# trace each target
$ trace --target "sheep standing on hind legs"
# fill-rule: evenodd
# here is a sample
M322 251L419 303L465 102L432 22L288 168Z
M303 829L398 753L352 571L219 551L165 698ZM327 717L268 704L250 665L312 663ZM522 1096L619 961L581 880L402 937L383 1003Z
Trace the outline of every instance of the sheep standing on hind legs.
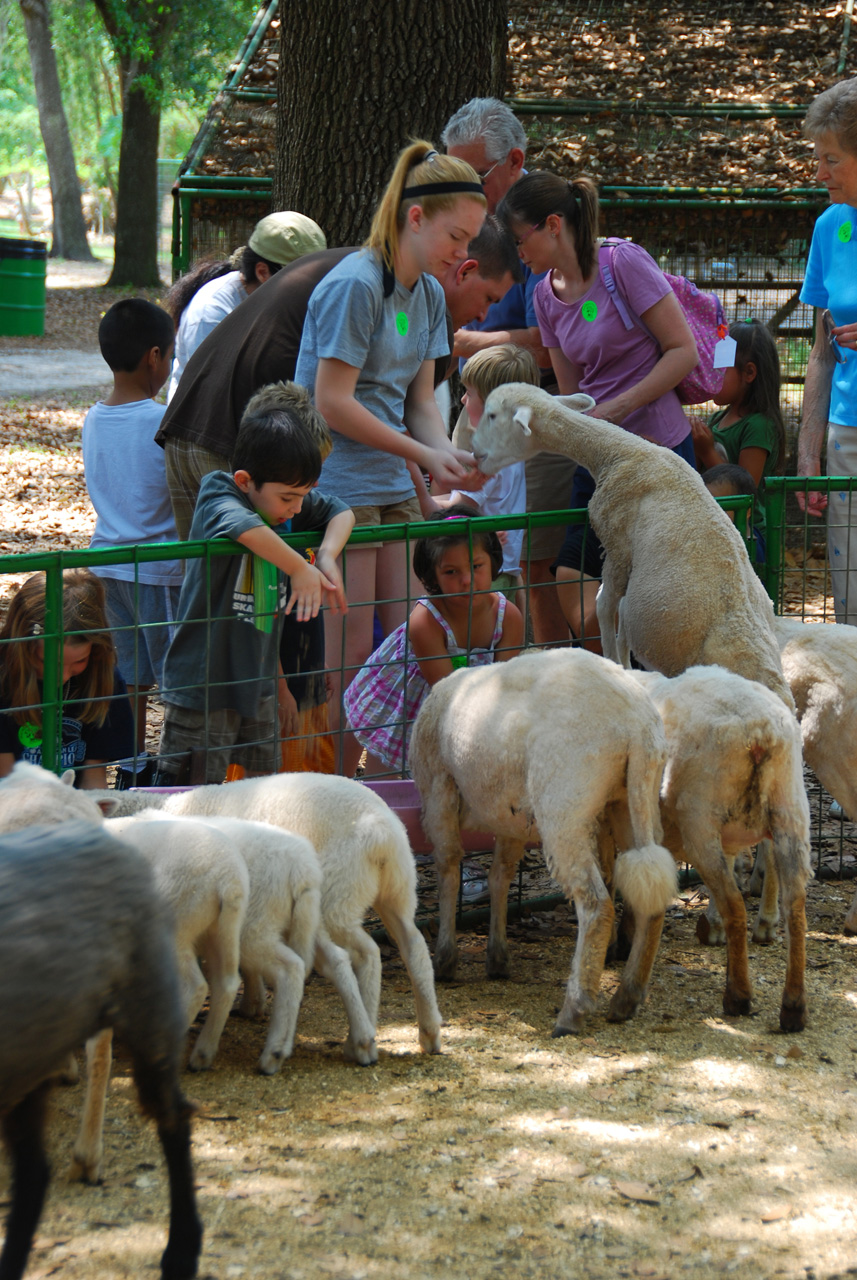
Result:
M171 927L147 866L137 853L89 822L68 822L63 828L33 827L0 838L0 1103L4 1137L12 1155L14 1190L0 1266L1 1280L17 1280L23 1274L49 1178L43 1138L48 1083L79 1045L106 1027L115 1027L131 1053L134 1074L143 1110L156 1120L170 1180L170 1231L160 1270L164 1280L186 1280L196 1274L202 1231L196 1209L190 1150L190 1107L183 1096L178 1078L185 1037L184 1012L179 994Z
M455 672L434 686L422 706L413 729L409 763L423 802L423 828L433 846L438 876L440 921L435 964L437 977L451 980L456 970L455 906L461 850L460 825L494 831L497 841L490 873L491 919L487 959L488 977L507 977L506 904L509 887L527 841L541 840L549 871L576 905L578 937L565 997L553 1035L578 1033L584 1015L594 1008L614 918L611 894L600 869L613 862L613 842L620 851L615 864L616 885L633 908L639 924L619 988L612 999L607 1019L620 1022L632 1016L644 995L661 934L665 908L676 893L676 869L671 855L660 846L659 787L667 749L658 712L630 674L584 651L554 651L521 655L508 663Z
M604 655L629 666L631 650L644 665L673 677L692 665L717 664L769 687L793 710L793 702L782 672L779 650L773 631L773 607L746 555L745 547L734 525L707 492L698 474L673 452L579 411L577 397L555 397L527 384L507 384L491 392L471 445L480 470L490 475L507 465L544 450L568 454L590 471L597 485L589 506L590 521L605 549L602 585L596 602Z
M686 860L698 870L724 922L727 949L726 984L722 1008L727 1016L750 1014L752 992L749 973L745 905L732 873L732 863L737 852L768 836L783 892L788 959L779 1023L782 1031L801 1031L806 1021L805 971L806 885L810 875L809 809L803 781L800 730L794 718L772 692L719 667L694 667L674 679L651 673L633 673L653 701L663 719L669 754L660 792L665 843L679 862Z

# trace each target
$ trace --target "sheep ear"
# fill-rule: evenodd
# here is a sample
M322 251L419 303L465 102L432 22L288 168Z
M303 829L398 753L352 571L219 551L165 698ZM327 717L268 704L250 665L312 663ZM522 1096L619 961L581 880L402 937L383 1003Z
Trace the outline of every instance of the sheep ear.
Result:
M118 801L113 799L99 799L96 802L104 818L110 818L118 807Z
M60 781L67 786L74 787L75 777L75 772L71 769L66 769L60 777Z
M529 424L531 417L531 406L523 405L517 408L513 416L513 421L519 424L525 437L532 435Z

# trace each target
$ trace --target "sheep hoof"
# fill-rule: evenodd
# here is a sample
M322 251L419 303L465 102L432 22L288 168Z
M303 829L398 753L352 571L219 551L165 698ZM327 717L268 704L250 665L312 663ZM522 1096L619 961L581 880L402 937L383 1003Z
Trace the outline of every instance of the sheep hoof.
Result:
M435 981L439 982L450 982L456 980L457 964L457 956L454 952L452 955L436 955L434 962Z
M781 1006L779 1023L780 1029L784 1032L794 1033L804 1031L806 1024L806 1001L801 997L793 1003L789 1003L788 998L784 998Z
M850 937L857 936L857 921L852 922L846 921L843 927L843 936Z
M765 921L757 921L752 934L752 941L758 945L769 946L776 942L777 938L776 923Z
M640 996L626 989L624 990L620 987L613 996L605 1019L610 1023L623 1022L632 1018L638 1007L640 1000Z
M272 1076L278 1072L280 1068L282 1060L282 1055L275 1053L270 1054L263 1054L260 1058L257 1067L259 1073L266 1076Z
M749 1016L751 1013L751 996L742 996L727 991L724 995L723 1002L723 1011L724 1015L729 1017L742 1016Z
M85 1183L89 1185L101 1185L103 1181L101 1163L101 1156L95 1162L75 1153L72 1158L69 1170L69 1181Z
M437 1055L442 1053L440 1028L436 1030L432 1031L420 1029L419 1034L419 1040L421 1051L427 1054Z
M378 1062L378 1053L376 1044L374 1040L357 1045L349 1038L343 1046L343 1053L346 1060L354 1062L362 1066L371 1066Z
M508 956L496 957L489 955L486 959L486 975L489 980L507 980L510 975L510 970Z
M582 1028L580 1024L580 1018L577 1017L574 1024L570 1026L563 1025L559 1023L556 1024L551 1034L552 1038L559 1038L567 1036L574 1036L580 1034Z
M696 926L696 932L697 938L701 945L708 946L719 946L725 944L725 932L712 923L706 915L701 915L697 921Z
M199 1072L211 1069L213 1059L207 1054L194 1052L191 1056L188 1063L188 1069L193 1072Z

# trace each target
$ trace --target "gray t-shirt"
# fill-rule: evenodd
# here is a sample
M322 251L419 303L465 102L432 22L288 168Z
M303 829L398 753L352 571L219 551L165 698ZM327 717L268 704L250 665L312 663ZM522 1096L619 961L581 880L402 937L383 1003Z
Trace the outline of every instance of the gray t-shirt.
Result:
M337 359L360 371L355 391L357 401L390 427L404 433L404 406L406 394L422 363L449 353L443 290L436 278L422 274L411 291L396 280L391 296L384 298L382 267L374 252L365 250L349 255L324 277L315 289L309 303L294 380L314 393L318 359ZM334 449L323 465L320 484L352 506L397 503L415 493L404 459L368 446L332 430Z
M198 710L230 708L247 718L256 717L261 699L274 694L283 609L288 599L288 578L282 572L260 573L260 558L249 554L211 557L210 568L205 559L188 560L181 592L178 627L165 659L163 701ZM238 537L251 529L266 524L228 472L216 471L206 475L201 484L189 537L190 541ZM345 503L312 490L303 500L300 512L278 531L296 533L322 531L334 515L347 509ZM269 619L274 607L278 616ZM259 598L274 595L274 600Z

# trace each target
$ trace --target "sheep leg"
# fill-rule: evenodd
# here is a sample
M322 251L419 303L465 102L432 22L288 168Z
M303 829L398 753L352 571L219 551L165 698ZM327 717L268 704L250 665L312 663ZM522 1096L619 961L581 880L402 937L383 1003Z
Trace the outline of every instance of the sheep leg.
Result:
M759 847L759 858L764 860L765 871L762 895L757 916L752 935L753 941L760 945L771 945L776 939L777 926L779 922L779 879L771 840L764 840Z
M617 662L620 660L617 632L617 619L628 582L629 570L627 566L614 563L615 558L608 555L604 561L601 584L596 597L596 611L601 639L602 652L605 657ZM629 658L629 647L624 619L620 619L622 626L622 647ZM628 667L629 661L621 664Z
M239 956L240 919L232 922L234 927L224 928L222 920L214 937L204 946L209 989L209 1008L204 1025L190 1056L189 1067L193 1072L210 1068L216 1054L221 1036L240 983Z
M571 970L562 1007L552 1034L555 1037L578 1033L581 1029L582 1017L595 1006L606 953L613 926L614 912L611 901L595 863L594 850L585 854L588 865L574 867L577 873L572 883L562 885L568 896L573 897L578 919L578 935ZM571 839L568 843L571 849L586 848L591 842L581 837ZM559 863L548 857L548 865L559 867Z
M304 989L306 970L303 960L283 942L279 942L262 971L264 979L274 992L268 1033L258 1065L259 1072L268 1076L277 1072L283 1059L291 1056L294 1046L297 1019Z
M498 837L495 842L494 854L489 873L490 909L490 923L486 957L486 972L489 979L506 979L509 975L509 956L507 938L508 893L519 863L525 851L525 844L521 841Z
M464 855L459 826L461 797L454 779L447 772L439 771L424 779L420 794L422 798L422 827L432 847L438 884L438 904L439 924L434 959L434 972L437 981L451 981L455 979L457 966L456 910L460 876L460 864Z
M442 1020L436 998L431 958L426 942L414 923L412 915L388 904L376 904L379 915L389 935L394 939L406 966L412 986L416 1009L421 1051L436 1055L441 1052L441 1040L440 1031Z
M781 1030L788 1032L802 1031L806 1024L805 960L806 918L805 912L807 879L809 874L809 853L805 842L795 836L776 835L773 844L773 856L768 865L775 859L782 893L787 951L787 970L779 1018Z
M727 935L716 897L708 880L708 867L706 862L704 869L688 855L688 859L700 873L709 895L709 900L705 912L697 919L696 928L697 939L703 946L721 946L726 943ZM737 884L734 873L735 855L722 853L728 872L737 890ZM716 877L716 873L712 868L711 875ZM745 911L745 928L746 926L746 909Z
M746 910L743 897L734 879L734 857L722 854L719 840L712 838L707 845L688 850L689 859L703 877L717 911L726 940L726 982L723 1000L723 1011L726 1016L749 1015L751 1011L752 987L749 971Z
M851 937L857 935L857 891L856 889L849 910L845 918L843 926L843 932L845 936Z
M235 1012L238 1016L251 1019L259 1017L264 1011L266 1000L266 991L264 982L261 974L242 963L243 989L242 998Z
M375 1043L375 1025L370 1019L363 1004L356 977L347 952L333 942L322 925L318 933L315 960L315 968L333 983L341 998L345 1007L349 1025L349 1034L344 1046L345 1057L362 1065L370 1065L377 1061L377 1049Z
M611 1001L607 1015L608 1022L623 1022L632 1017L644 997L660 941L665 916L664 912L642 920L635 920L633 940L629 957L624 967L621 983Z
M6 1236L0 1260L0 1280L18 1280L23 1275L35 1232L41 1213L49 1178L49 1168L44 1147L44 1131L46 1104L50 1084L43 1082L23 1098L3 1117L2 1130L11 1156L13 1171L13 1188L12 1203L6 1227Z
M87 1075L85 1096L80 1125L74 1146L69 1176L71 1180L99 1183L102 1178L104 1114L112 1060L112 1029L106 1029L89 1039L86 1044Z

